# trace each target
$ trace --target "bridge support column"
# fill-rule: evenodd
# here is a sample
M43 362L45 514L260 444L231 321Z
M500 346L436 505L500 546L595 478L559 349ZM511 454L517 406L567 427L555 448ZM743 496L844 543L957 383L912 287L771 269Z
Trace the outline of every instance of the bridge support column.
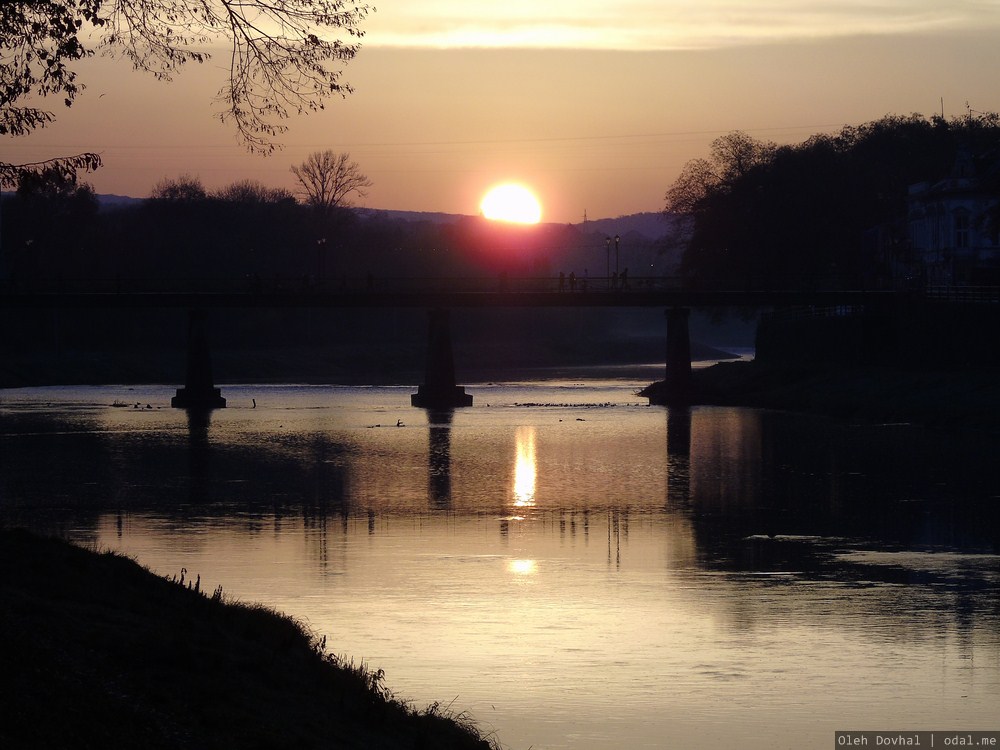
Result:
M690 310L686 308L674 307L666 311L667 327L666 362L664 388L664 404L669 405L684 405L689 403L691 395L691 353L689 329L688 325Z
M445 309L433 309L428 311L428 342L425 381L418 389L418 393L411 395L411 406L434 409L448 409L472 405L473 396L465 393L464 387L456 385L450 330L450 320L449 311Z
M187 368L185 386L176 390L176 394L171 400L171 407L191 409L206 410L226 407L226 399L221 396L221 389L214 387L209 348L206 333L207 312L201 309L191 309L189 314Z

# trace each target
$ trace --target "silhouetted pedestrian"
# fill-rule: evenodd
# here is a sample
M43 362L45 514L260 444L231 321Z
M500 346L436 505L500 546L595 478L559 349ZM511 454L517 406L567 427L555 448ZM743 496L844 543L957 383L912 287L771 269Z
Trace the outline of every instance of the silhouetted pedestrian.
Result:
M571 292L575 291L576 287L576 276L574 271L571 271L569 275L569 284Z

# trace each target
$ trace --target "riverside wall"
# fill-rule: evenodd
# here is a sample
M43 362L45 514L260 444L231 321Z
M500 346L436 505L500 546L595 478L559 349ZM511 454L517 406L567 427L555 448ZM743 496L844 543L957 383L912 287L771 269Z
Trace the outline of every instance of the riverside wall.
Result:
M763 364L778 365L898 366L913 369L989 366L1000 365L1000 303L952 301L902 297L897 300L876 306L847 306L832 308L799 308L777 309L762 316L758 326L756 341L756 359Z

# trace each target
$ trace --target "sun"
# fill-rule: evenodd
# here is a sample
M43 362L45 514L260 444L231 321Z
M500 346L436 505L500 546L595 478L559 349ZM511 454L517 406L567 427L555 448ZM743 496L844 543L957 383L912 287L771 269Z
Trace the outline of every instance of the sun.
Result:
M539 201L529 189L516 183L506 183L491 188L485 195L480 204L481 211L487 219L526 224L535 224L540 221L542 210Z

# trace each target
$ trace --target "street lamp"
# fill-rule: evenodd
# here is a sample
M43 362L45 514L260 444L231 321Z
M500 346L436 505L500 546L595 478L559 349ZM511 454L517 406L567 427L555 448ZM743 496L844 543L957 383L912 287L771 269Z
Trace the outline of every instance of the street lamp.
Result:
M317 254L317 267L316 280L317 284L322 284L322 280L325 272L325 245L327 241L325 237L316 240Z
M615 269L616 277L619 273L619 254L620 240L620 236L616 234L614 239L616 251L616 271Z
M610 246L611 240L610 236L606 236L606 279L608 283L608 287L610 288Z

